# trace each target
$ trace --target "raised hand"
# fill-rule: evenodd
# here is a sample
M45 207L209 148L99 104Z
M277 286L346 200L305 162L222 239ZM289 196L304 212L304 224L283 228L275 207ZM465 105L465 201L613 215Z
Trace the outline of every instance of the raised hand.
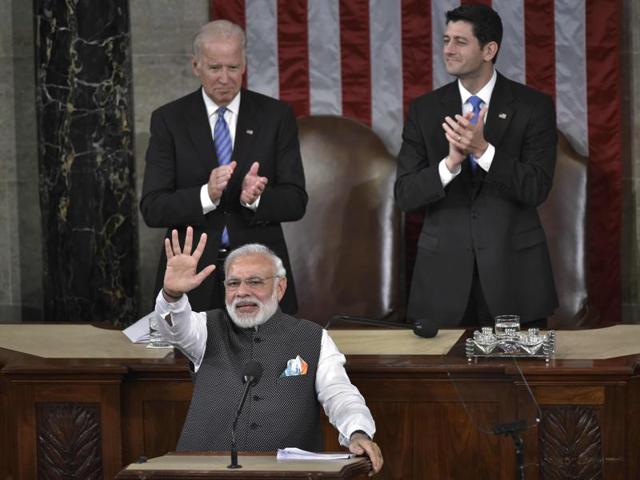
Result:
M215 265L209 265L204 268L200 272L196 272L197 266L205 247L207 239L207 235L203 233L196 248L192 253L193 231L192 227L187 227L186 235L183 249L181 250L178 238L178 233L176 229L172 230L171 239L165 239L165 250L167 258L167 266L165 271L163 287L165 295L176 299L181 297L185 293L199 286L215 269Z
M240 197L240 201L244 204L249 205L254 203L263 192L268 182L267 177L262 177L258 175L259 164L258 162L254 162L245 176L242 183L242 189Z

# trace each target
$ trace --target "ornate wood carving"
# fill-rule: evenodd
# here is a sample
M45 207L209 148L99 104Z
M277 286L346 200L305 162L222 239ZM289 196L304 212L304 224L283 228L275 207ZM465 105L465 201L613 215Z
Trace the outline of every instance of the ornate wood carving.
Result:
M594 480L603 478L602 438L596 409L589 407L572 405L544 408L539 429L539 439L540 469L541 479L548 480Z
M38 480L76 479L98 480L103 478L101 446L100 410L98 404L68 403L38 403L37 408L37 440Z

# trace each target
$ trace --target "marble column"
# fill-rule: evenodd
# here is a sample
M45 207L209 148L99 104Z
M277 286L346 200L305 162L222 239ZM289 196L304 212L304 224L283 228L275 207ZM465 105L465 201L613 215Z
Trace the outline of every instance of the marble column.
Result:
M105 321L122 326L137 318L137 226L132 121L132 105L129 11L127 0L34 0L36 40L36 92L43 246L45 320L50 321L94 322Z

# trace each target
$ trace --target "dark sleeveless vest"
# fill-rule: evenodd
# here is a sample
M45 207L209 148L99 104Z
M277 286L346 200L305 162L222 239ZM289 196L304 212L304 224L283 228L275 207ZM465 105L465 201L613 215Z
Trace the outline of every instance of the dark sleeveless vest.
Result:
M317 324L286 315L279 310L264 324L255 329L241 329L232 323L225 310L214 310L207 313L207 341L204 359L196 375L193 396L177 448L178 451L225 451L231 449L231 429L234 416L245 387L241 378L244 365L250 360L257 360L263 367L263 374L258 384L251 388L237 425L236 438L238 451L272 451L278 448L295 447L318 452L323 448L319 406L315 389L315 382L323 329ZM299 355L308 363L307 375L280 377L289 360Z

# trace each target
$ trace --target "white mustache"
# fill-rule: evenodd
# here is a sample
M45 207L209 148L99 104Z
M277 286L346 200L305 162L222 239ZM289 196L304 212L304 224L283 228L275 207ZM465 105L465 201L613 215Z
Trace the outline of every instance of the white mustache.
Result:
M249 298L236 299L232 302L232 306L234 309L238 307L253 305L261 306L263 305L261 301L254 297L247 297Z

